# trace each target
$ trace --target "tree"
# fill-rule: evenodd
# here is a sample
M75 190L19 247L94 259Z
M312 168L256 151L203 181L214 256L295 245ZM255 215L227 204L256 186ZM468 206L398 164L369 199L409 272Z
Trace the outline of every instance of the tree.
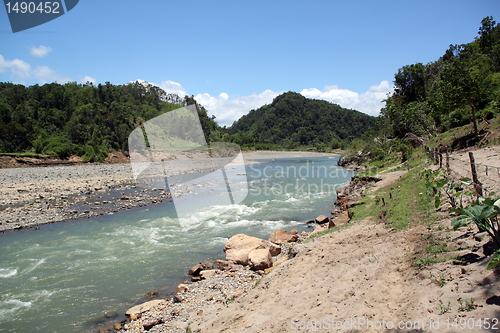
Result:
M442 83L441 88L448 104L452 107L458 107L464 104L468 105L471 109L473 121L474 133L478 134L476 114L476 106L480 101L484 99L488 92L488 88L485 84L485 80L490 72L490 59L484 55L479 53L474 43L467 46L463 46L460 56L456 59L450 58L450 62L440 74Z
M400 68L395 76L395 93L400 96L404 97L405 103L410 103L416 101L422 101L425 97L425 69L423 63L419 63L415 64L409 65Z
M480 37L479 38L481 45L482 49L488 52L492 50L493 42L493 38L492 33L494 26L495 28L496 23L493 19L491 15L486 17L481 20L482 25L478 32Z

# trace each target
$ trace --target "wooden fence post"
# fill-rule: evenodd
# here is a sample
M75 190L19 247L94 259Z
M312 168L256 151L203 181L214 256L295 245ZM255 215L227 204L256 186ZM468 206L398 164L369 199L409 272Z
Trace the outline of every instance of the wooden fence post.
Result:
M474 156L472 152L469 152L469 156L471 165L472 176L474 184L475 189L478 197L483 196L482 186L478 179L476 169L475 161Z
M448 147L447 145L445 148L446 163L445 161L446 165L447 174L450 175L449 157Z
M435 165L439 164L438 163L438 155L437 148L435 148L433 152L434 162Z
M439 168L442 168L443 161L442 154L442 148L440 147L438 151L439 153Z

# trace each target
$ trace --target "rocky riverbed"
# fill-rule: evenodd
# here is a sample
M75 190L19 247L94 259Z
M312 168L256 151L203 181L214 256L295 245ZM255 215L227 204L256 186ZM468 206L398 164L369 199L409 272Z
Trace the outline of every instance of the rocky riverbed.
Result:
M88 218L160 202L171 197L168 192L160 189L147 191L137 187L133 179L130 164L89 164L85 165L54 167L0 169L0 231L33 227L44 224L76 219Z

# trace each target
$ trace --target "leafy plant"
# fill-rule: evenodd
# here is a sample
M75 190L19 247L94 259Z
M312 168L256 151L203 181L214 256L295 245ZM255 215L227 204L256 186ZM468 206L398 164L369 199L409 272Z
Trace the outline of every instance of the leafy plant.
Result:
M493 199L480 197L469 206L462 208L453 209L452 211L459 213L461 215L452 221L452 225L455 230L461 227L468 226L470 222L474 222L481 232L486 231L492 238L496 244L500 249L500 223L498 216L500 213L500 198ZM500 263L500 250L497 250L488 263L486 268L489 270Z
M442 202L441 198L443 191L447 196L453 209L458 207L463 208L463 196L472 196L474 192L465 190L464 186L471 186L472 182L471 178L462 178L457 182L451 177L447 176L444 170L440 168L434 171L428 169L422 172L422 175L426 182L427 194L433 196L435 200L435 208L437 209Z
M427 169L422 172L422 175L426 182L427 194L434 197L434 201L435 201L434 205L436 209L438 208L441 203L441 194L443 186L448 183L448 180L444 174L444 169L438 169L434 171L430 170L431 169Z

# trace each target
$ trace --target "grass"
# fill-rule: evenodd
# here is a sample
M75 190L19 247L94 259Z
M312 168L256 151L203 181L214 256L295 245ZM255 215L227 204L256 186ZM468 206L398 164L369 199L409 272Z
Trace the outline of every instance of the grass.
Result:
M466 311L471 311L478 307L478 305L474 303L473 297L469 299L466 299L465 302L460 299L459 302L459 308L458 310L463 312Z
M40 154L27 152L25 153L0 153L0 156L5 156L22 157L53 157L52 155Z
M433 209L431 198L425 195L420 195L426 191L425 184L420 174L421 168L414 168L393 184L391 188L386 188L378 189L373 195L364 197L360 200L365 204L351 208L353 215L353 221L360 221L368 218L383 222L389 227L400 229L404 229L408 228L414 223L420 223L430 218L429 212Z
M440 314L443 314L449 312L451 308L451 303L449 300L446 306L442 303L442 301L441 300L440 303L438 305L440 310Z

